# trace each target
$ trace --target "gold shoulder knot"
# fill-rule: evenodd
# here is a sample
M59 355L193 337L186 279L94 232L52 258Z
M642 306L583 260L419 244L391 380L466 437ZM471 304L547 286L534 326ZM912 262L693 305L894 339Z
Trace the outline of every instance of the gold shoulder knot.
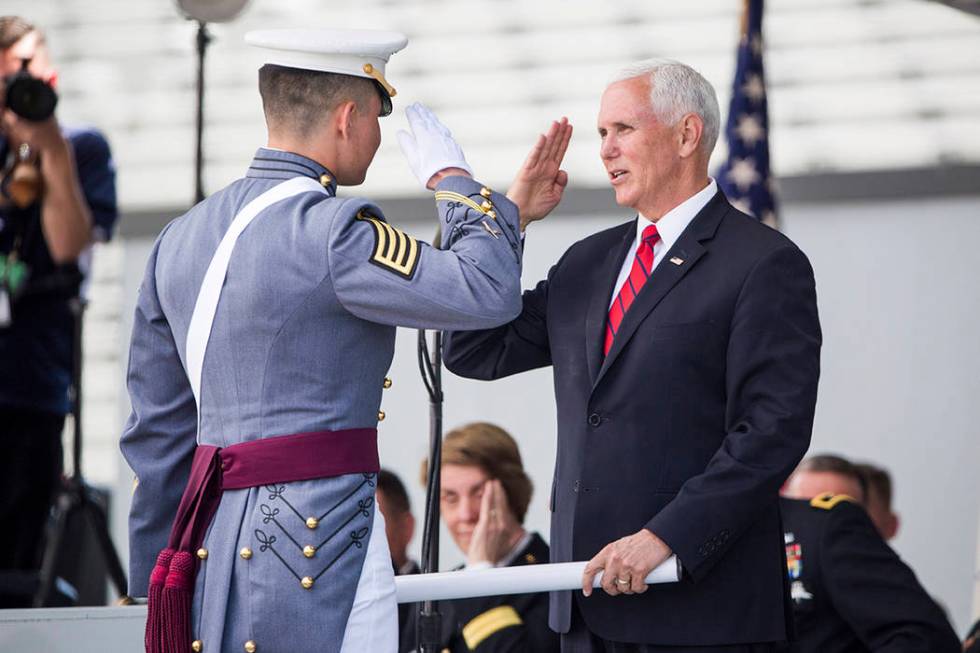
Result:
M813 498L810 502L810 506L814 508L826 510L831 510L837 505L842 502L852 502L856 503L855 499L845 494L824 493Z

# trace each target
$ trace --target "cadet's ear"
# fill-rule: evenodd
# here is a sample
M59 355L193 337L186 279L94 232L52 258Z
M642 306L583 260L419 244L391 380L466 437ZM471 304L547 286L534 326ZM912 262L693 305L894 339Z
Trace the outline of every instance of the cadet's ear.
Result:
M414 535L416 522L414 517L411 512L406 512L404 517L405 521L406 537L407 541L411 541Z
M900 518L895 512L889 512L884 522L882 536L886 541L892 539L896 536L900 526Z
M351 100L347 100L338 105L334 111L332 120L333 126L343 139L347 139L351 137L355 111L356 113L356 103Z

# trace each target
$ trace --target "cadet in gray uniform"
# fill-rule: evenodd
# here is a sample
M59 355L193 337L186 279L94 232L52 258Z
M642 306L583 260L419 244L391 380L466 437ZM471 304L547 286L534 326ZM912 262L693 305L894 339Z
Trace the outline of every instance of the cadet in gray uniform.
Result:
M336 186L361 184L381 139L377 118L390 110L393 90L384 78L384 63L408 41L395 33L292 30L252 33L245 38L270 53L258 76L269 133L269 145L259 149L244 177L216 193L164 228L151 252L135 313L127 379L133 409L122 437L121 450L137 476L130 519L131 595L152 597L147 650L239 651L395 651L398 643L393 577L381 517L374 504L377 458L375 429L398 326L436 329L485 329L508 322L521 312L519 218L516 204L472 179L461 150L431 112L419 105L407 109L411 132L399 136L415 174L434 191L442 229L441 251L389 225L379 208L364 198L337 199ZM193 610L187 625L174 607L193 588ZM177 569L177 558L196 554L190 569ZM167 640L169 628L187 634L187 642ZM322 446L323 438L334 438L340 449ZM153 618L155 600L162 616Z

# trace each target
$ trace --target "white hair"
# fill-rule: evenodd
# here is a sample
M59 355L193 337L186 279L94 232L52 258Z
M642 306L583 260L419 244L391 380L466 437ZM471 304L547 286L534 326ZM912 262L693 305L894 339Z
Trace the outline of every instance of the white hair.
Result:
M651 85L650 104L656 118L667 125L673 126L686 114L695 112L702 120L704 125L700 145L705 154L710 155L716 143L720 128L720 111L716 94L710 83L692 67L674 60L663 58L653 58L634 63L620 70L609 83L614 83L646 75Z

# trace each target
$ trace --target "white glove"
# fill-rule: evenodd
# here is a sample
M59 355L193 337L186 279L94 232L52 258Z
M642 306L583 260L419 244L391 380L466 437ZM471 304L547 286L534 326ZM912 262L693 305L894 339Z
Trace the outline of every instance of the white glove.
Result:
M447 168L459 168L472 175L472 170L466 161L462 150L453 138L449 129L442 124L430 109L420 103L416 103L407 107L405 111L411 131L399 130L397 134L399 145L414 174L425 187L429 189L429 182L436 173Z

